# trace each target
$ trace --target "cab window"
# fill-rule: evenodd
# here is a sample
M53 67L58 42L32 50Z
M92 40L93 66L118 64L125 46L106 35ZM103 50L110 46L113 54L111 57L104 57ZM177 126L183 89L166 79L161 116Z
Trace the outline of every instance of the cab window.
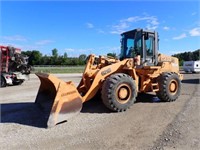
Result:
M154 37L150 36L146 41L145 39L145 43L147 56L153 56L153 47Z
M129 39L131 38L127 39L127 49L126 53L127 51L126 56L129 58L133 57L134 49L133 50L134 43L134 39Z

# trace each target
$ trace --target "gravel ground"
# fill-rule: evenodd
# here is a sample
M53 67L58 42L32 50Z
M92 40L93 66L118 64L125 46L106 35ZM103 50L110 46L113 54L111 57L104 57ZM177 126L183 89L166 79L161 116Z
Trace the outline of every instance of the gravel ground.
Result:
M150 149L176 149L185 150L192 149L196 150L200 149L200 126L199 91L200 87L199 80L199 74L184 74L184 79L182 83L182 90L181 95L175 102L167 103L153 101L155 95L149 94L138 96L137 101L128 111L121 113L113 113L106 109L100 100L94 99L84 104L82 110L79 115L76 116L66 122L49 129L44 128L40 119L42 115L39 110L34 104L34 102L40 82L38 78L34 75L31 75L31 78L20 86L12 86L0 89L1 116L0 131L0 149L34 149L47 149L51 150L58 149L117 149L147 150ZM80 80L81 74L56 74L56 76L66 81L72 80L77 85Z

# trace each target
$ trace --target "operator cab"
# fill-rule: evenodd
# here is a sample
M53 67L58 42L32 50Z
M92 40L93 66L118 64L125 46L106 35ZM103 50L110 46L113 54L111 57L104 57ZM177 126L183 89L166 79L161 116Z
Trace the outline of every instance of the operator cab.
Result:
M121 52L120 59L122 60L126 58L134 58L138 57L140 62L139 66L140 65L154 66L157 65L158 61L158 33L154 31L145 30L141 29L133 29L135 30L128 31L121 34L122 37L121 42Z

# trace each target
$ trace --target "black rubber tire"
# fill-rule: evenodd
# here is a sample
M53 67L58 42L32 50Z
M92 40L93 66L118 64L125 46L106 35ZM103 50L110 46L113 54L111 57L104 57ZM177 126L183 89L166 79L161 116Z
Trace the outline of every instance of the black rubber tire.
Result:
M179 77L176 73L168 72L169 73L164 73L158 78L159 90L157 93L158 99L159 97L161 101L168 102L174 101L179 97L181 90L181 82Z
M129 76L125 74L121 73L116 73L107 78L104 82L102 87L101 96L103 102L106 107L113 111L120 112L125 111L133 105L136 100L137 93L137 89L135 81ZM120 92L123 93L120 98ZM124 93L125 91L125 95Z
M20 85L25 81L23 80L14 80L13 83L13 85Z
M6 81L4 77L2 75L1 77L1 87L6 87L7 83L6 85Z

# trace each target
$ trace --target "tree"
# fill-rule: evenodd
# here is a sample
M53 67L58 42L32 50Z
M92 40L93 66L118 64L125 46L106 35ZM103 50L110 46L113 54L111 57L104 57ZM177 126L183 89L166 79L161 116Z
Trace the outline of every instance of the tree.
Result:
M182 66L183 62L186 61L191 61L192 60L193 61L200 60L200 56L199 58L200 54L200 49L197 50L192 52L188 52L180 53L172 55L173 56L178 58L179 60L179 65Z
M44 55L41 59L40 63L42 64L40 65L50 65L51 59L51 57L46 55Z
M23 51L21 52L22 54L27 56L30 57L30 56L32 52L33 51L27 50L29 51Z
M88 57L84 54L81 54L78 59L79 59L79 63L77 64L81 65L84 65L86 62L86 58Z
M54 57L58 57L58 51L55 47L52 51L52 56Z
M42 54L37 50L33 50L30 55L28 60L30 65L40 65L41 60L42 58Z
M86 60L87 56L85 54L81 54L79 57L79 60L84 61Z
M193 60L193 53L192 52L188 52L188 60L191 61Z
M117 57L116 53L107 53L107 56L114 57L112 58L117 58Z
M68 56L66 52L64 54L64 58L67 58Z

